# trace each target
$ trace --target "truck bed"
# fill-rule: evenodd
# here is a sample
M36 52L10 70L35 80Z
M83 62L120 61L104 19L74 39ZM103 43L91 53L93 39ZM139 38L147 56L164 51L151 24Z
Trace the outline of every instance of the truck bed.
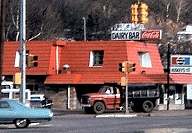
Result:
M128 97L131 98L158 98L159 96L159 88L157 86L153 85L131 85L129 86L128 87ZM125 90L123 94L124 96L125 94Z

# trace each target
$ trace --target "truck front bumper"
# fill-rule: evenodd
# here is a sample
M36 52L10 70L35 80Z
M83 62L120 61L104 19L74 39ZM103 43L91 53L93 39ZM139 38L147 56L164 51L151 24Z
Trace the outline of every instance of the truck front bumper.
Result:
M81 104L82 107L91 107L91 104Z

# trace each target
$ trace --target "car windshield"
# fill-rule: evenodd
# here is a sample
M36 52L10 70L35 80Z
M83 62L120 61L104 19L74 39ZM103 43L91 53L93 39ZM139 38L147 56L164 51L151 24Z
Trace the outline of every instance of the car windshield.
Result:
M36 96L37 97L31 97L31 100L40 100L40 97Z
M20 102L16 102L16 104L22 107L26 107L26 108L28 107L24 104Z

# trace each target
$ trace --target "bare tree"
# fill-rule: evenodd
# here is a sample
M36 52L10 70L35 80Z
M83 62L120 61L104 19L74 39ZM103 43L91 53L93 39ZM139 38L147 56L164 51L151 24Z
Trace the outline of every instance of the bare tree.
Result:
M16 14L14 14L13 9L13 7L11 3L10 6L10 11L13 24L15 26L16 30L16 34L15 41L18 41L19 39L20 32L19 29L19 9L20 5L18 2L18 8L16 10Z
M19 39L19 33L20 35L19 28L19 6L20 4L18 0L13 1L9 0L8 0L6 8L6 25L5 36L5 40L10 41L8 40L14 41L12 40L18 41Z
M134 4L134 2L125 0L118 1L114 0L75 0L28 0L27 3L26 19L27 23L26 26L27 34L26 38L29 40L46 40L58 38L65 38L65 31L71 31L70 36L78 40L83 40L83 22L82 17L88 18L91 14L93 24L91 26L92 32L96 33L107 34L104 36L98 36L98 38L94 38L94 40L100 39L105 40L110 40L109 32L110 27L117 23L123 22L127 23L131 23L131 4ZM174 33L179 21L185 25L191 22L192 13L192 5L189 0L142 0L149 6L149 19L148 26L156 28L162 28L164 32L170 33ZM17 41L19 37L19 0L7 0L6 13L6 26L5 33L7 41Z
M177 24L180 20L180 16L187 12L189 9L190 8L192 8L188 5L190 4L186 1L188 0L174 0L176 1L172 1L174 2L177 15L176 16L176 22Z

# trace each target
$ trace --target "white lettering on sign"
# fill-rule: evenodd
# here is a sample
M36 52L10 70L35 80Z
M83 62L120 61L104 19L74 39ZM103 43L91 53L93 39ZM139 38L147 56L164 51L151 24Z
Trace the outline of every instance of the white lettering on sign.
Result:
M111 34L111 40L140 40L140 31L112 31Z
M142 30L141 35L141 40L160 40L161 38L161 34L162 34L161 30Z
M170 73L192 73L192 71L191 67L171 67L170 69Z

